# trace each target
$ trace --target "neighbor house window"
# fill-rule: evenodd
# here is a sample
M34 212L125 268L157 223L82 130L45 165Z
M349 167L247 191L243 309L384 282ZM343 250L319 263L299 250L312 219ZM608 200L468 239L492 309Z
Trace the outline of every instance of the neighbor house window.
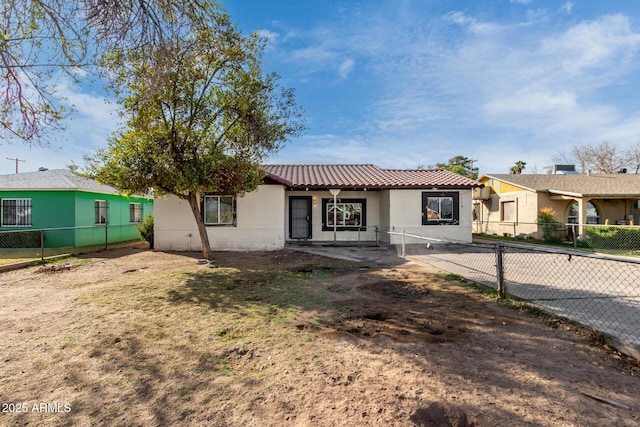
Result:
M323 199L323 231L334 230L334 223L336 230L355 230L362 229L366 224L366 199L338 199L334 205L334 199Z
M480 203L475 203L473 204L472 213L472 220L474 221L478 221L482 220L482 204Z
M505 222L516 222L517 218L516 209L516 205L515 201L505 201L501 203L501 220Z
M455 192L422 192L422 204L423 208L422 217L422 225L436 225L440 224L455 225L459 224L459 193Z
M204 197L204 223L207 225L231 225L235 224L234 196L218 195L208 195Z
M30 226L32 225L31 212L31 199L2 199L2 226L9 227L15 227Z
M593 203L589 201L585 202L586 218L586 224L599 224L599 215L597 209ZM574 201L571 206L568 215L568 223L572 223L576 224L580 221L578 220L579 214L579 209L578 202Z
M104 200L96 200L95 203L95 224L106 224L107 222L107 202Z
M130 203L129 205L130 221L132 223L138 223L142 222L142 207L141 203Z

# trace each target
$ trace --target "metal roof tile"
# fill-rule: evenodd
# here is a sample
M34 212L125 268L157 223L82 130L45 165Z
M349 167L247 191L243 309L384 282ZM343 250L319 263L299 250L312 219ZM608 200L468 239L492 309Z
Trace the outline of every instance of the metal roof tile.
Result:
M455 187L468 188L482 186L479 182L443 169L425 170L383 169L375 165L369 164L354 164L350 165L343 164L339 165L263 165L263 171L270 177L291 187L325 188L329 187L346 188L420 188L443 187Z

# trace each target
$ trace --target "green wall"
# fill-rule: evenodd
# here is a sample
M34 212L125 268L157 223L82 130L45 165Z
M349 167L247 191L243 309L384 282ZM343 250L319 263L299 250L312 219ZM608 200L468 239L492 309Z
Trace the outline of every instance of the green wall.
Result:
M139 238L136 225L129 222L130 217L129 208L129 203L142 203L142 218L153 213L153 200L137 197L129 197L111 194L104 194L79 191L0 191L0 199L7 198L30 198L32 202L32 227L0 227L0 230L32 230L56 228L74 228L66 230L50 230L45 232L45 247L76 247L105 244L105 238L110 243L124 241L135 240ZM107 200L107 226L95 224L95 200Z

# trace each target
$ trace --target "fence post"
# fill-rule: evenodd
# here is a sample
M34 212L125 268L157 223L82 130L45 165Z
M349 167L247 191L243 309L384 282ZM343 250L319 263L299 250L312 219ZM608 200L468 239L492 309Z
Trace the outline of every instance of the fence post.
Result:
M378 247L379 245L379 234L378 236L379 230L378 225L376 225L375 228L375 246Z
M42 228L40 231L40 240L41 258L41 264L43 265L45 264L44 257L44 231Z
M503 249L500 241L498 241L496 245L496 267L497 287L498 295L500 299L505 298L504 273L503 266Z
M404 260L406 254L405 247L405 231L406 230L402 229L401 240L401 255Z
M108 248L108 226L109 225L105 224L105 250L109 249Z

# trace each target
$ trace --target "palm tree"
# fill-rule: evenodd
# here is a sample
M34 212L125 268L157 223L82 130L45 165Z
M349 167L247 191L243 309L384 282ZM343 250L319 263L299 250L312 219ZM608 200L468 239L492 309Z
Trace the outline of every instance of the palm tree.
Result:
M521 174L524 169L525 169L526 163L526 162L521 161L517 161L514 166L513 165L510 169L510 173L513 174Z

